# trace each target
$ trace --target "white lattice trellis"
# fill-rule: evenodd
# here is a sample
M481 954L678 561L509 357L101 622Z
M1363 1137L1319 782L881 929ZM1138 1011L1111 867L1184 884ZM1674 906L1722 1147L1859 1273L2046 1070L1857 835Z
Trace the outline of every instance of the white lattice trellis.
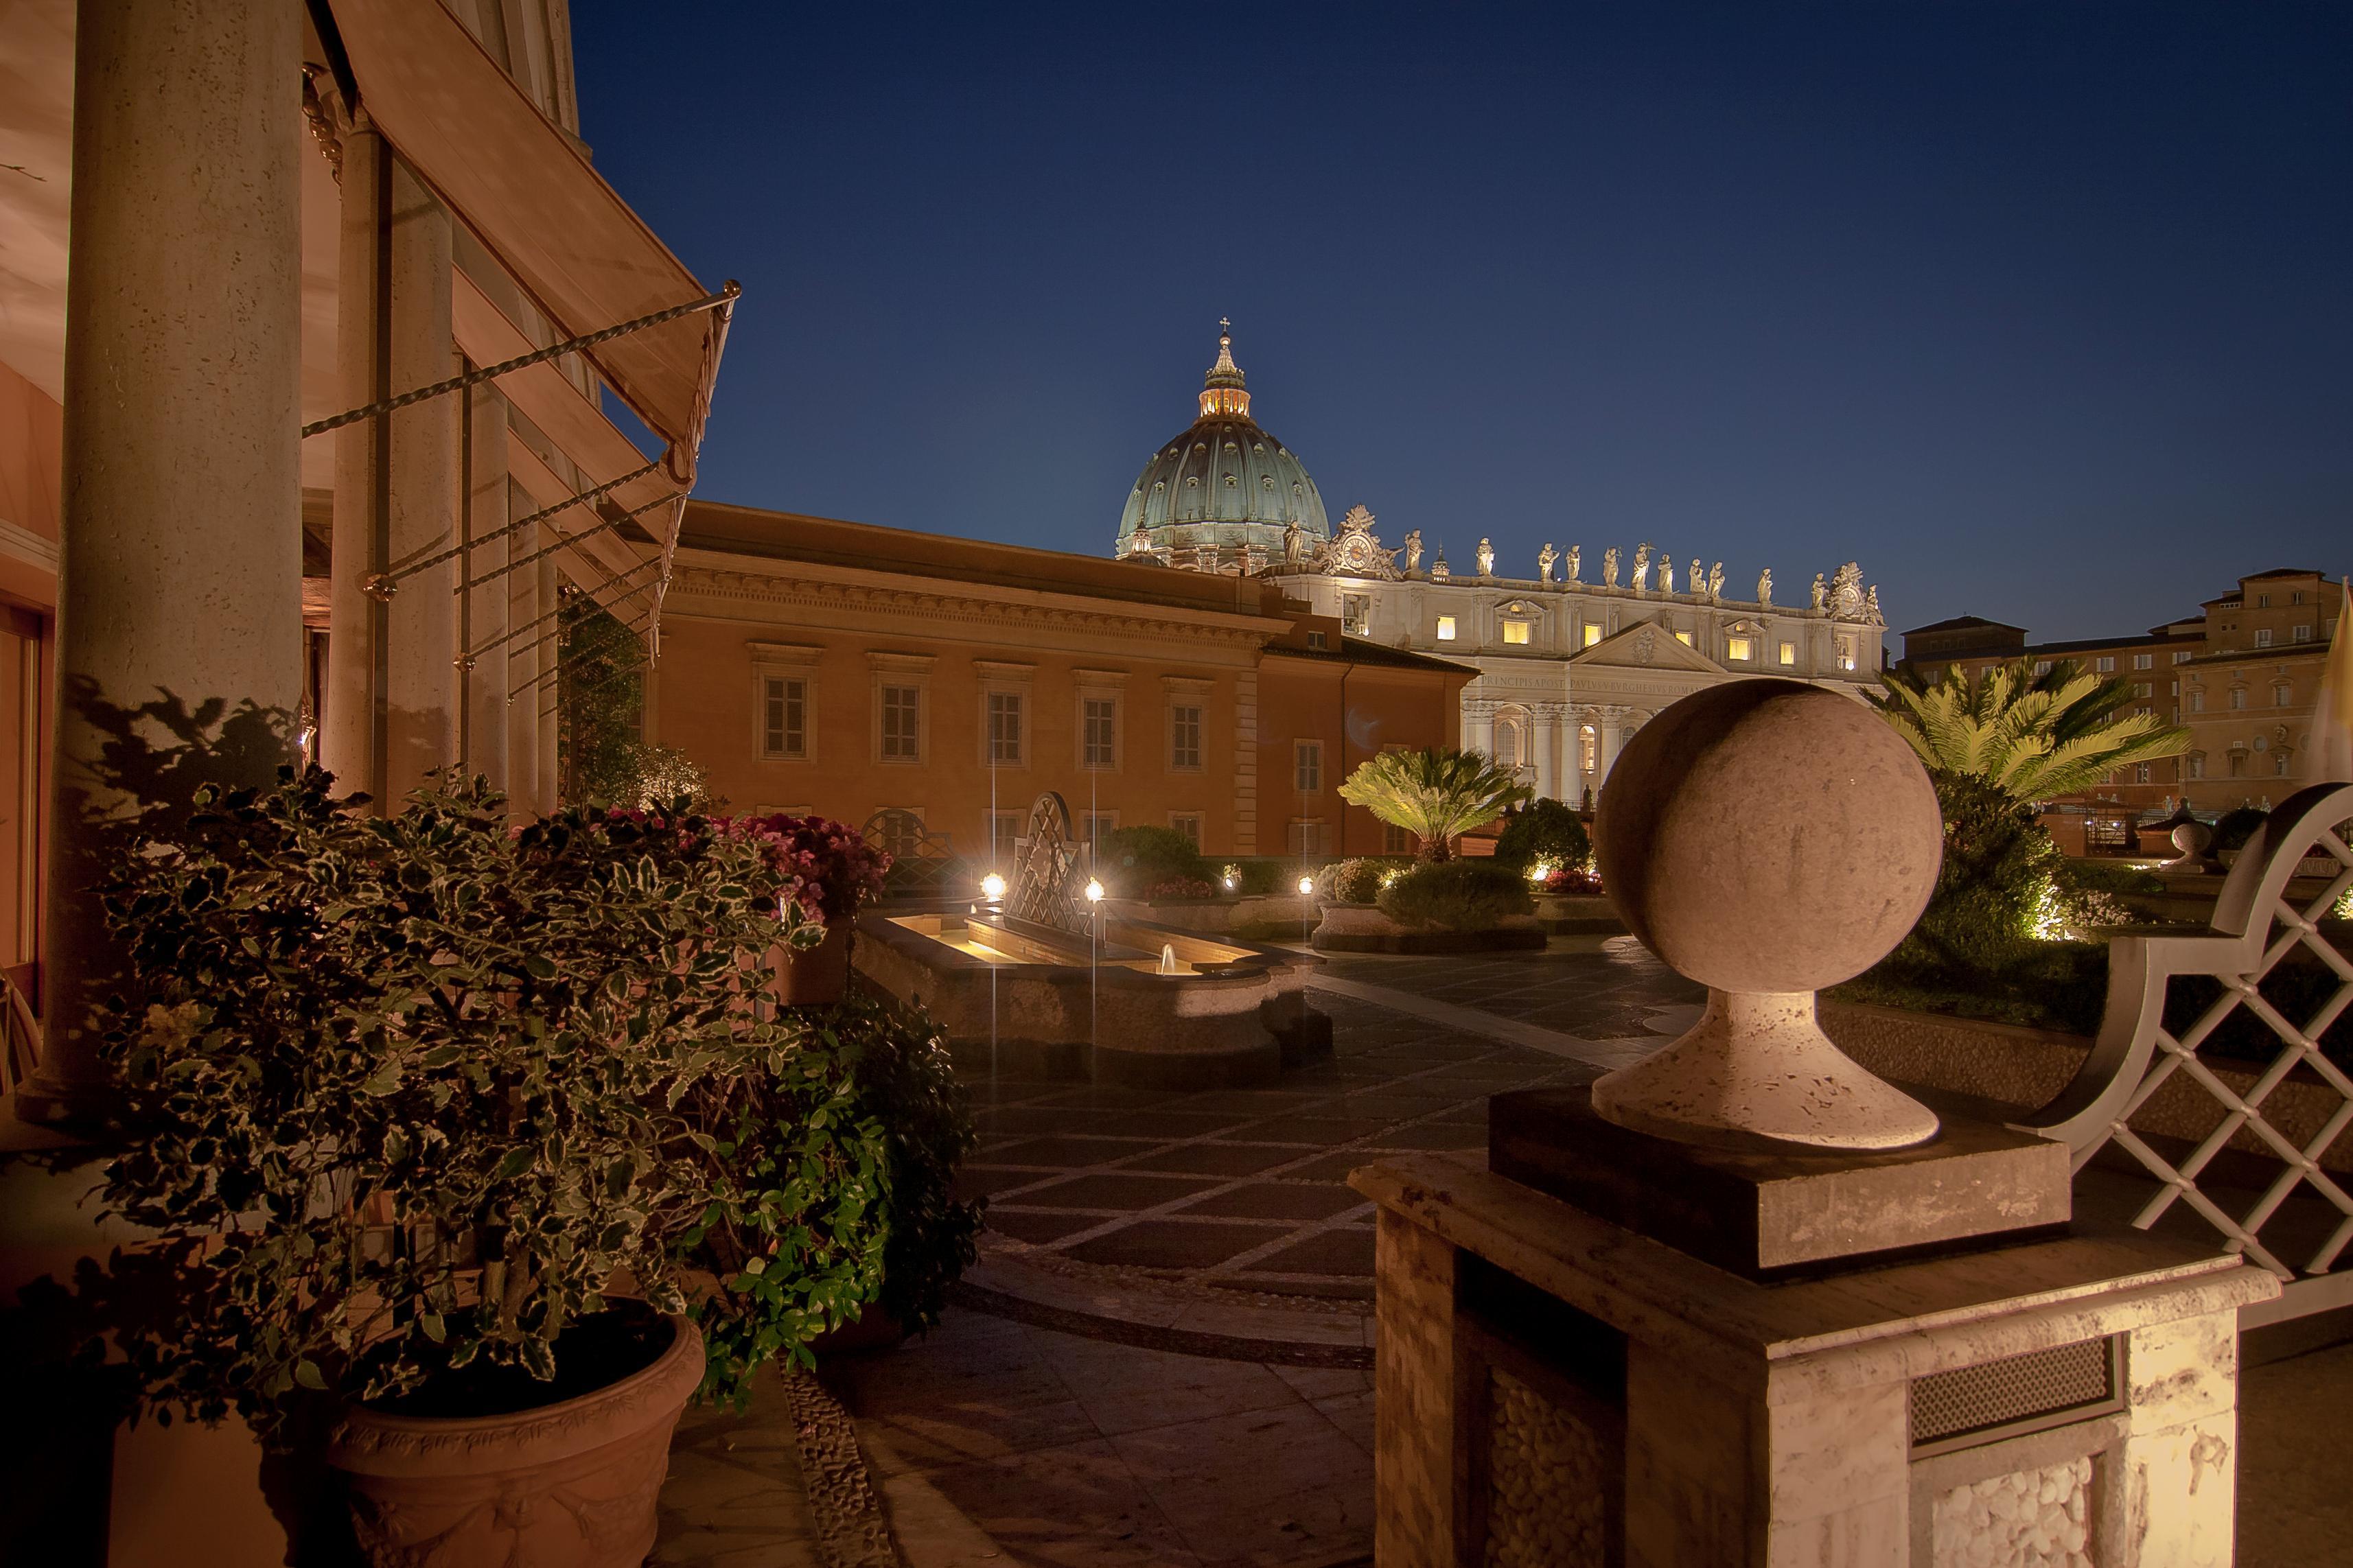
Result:
M1060 795L1050 791L1041 794L1032 805L1026 836L1018 842L1018 867L1004 907L1010 916L1078 935L1089 931L1089 917L1081 897L1082 880L1079 847L1074 841L1069 810Z
M2071 1144L2078 1172L2107 1143L2116 1143L2164 1184L2134 1221L2146 1229L2179 1201L2211 1225L2226 1243L2289 1282L2274 1315L2292 1316L2353 1302L2353 1274L2334 1272L2353 1235L2353 1195L2320 1163L2323 1154L2353 1121L2353 1079L2325 1057L2316 1042L2353 1004L2353 960L2324 933L2321 922L2353 887L2353 851L2339 826L2353 819L2353 784L2323 784L2299 791L2272 814L2232 866L2206 934L2113 938L2106 1013L2094 1051L2067 1091L2021 1125ZM2220 1105L2221 1120L2178 1165L2161 1155L2127 1123L2162 1086L2184 1078ZM2280 1047L2243 1091L2227 1083L2200 1054L2220 1026L2240 1008L2263 1021ZM2257 1140L2280 1168L2253 1205L2234 1215L2199 1184L2216 1156L2243 1132ZM2308 1019L2288 1019L2261 993L2260 985L2284 960L2301 950L2316 958L2338 981L2332 994ZM2284 1258L2263 1233L2300 1185L2336 1209L2339 1221L2316 1248L2298 1260ZM2264 1116L2265 1101L2300 1068L2338 1099L2332 1114L2301 1144ZM2163 1026L2169 982L2192 974L2221 980L2222 994L2178 1037ZM2288 893L2308 857L2320 861L2326 889L2298 905Z

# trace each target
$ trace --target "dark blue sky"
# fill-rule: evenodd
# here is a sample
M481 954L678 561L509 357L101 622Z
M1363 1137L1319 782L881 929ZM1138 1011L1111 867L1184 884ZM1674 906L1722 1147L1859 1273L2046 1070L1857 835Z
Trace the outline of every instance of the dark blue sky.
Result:
M2284 4L1291 6L702 5L574 0L583 128L605 173L701 277L744 284L705 455L702 493L716 499L1090 552L1108 551L1123 500L1152 449L1187 425L1219 316L1230 314L1259 417L1307 463L1333 516L1362 501L1392 543L1415 526L1461 566L1482 533L1525 575L1546 539L1721 557L1742 593L1769 563L1786 603L1820 570L1860 558L1897 629L1969 611L2063 637L2135 628L2189 612L2242 572L2353 560L2353 6Z

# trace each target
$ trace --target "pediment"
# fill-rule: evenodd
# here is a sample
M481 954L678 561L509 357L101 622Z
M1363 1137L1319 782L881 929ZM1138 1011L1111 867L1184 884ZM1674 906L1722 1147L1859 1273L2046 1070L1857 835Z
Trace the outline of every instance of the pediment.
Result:
M1679 639L1666 627L1647 620L1627 626L1591 647L1579 650L1567 661L1573 665L1676 670L1722 674L1722 668Z

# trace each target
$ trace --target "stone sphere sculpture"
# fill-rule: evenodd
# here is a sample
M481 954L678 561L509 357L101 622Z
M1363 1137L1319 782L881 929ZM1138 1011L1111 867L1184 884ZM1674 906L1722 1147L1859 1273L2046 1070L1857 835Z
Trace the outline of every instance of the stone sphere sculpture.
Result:
M2192 871L2203 869L2204 858L2212 842L2212 832L2207 826L2193 820L2174 827L2168 837L2177 854L2158 867L2159 870Z
M1710 988L1701 1022L1662 1051L1597 1081L1592 1102L1600 1116L1635 1131L1691 1142L1742 1145L1759 1138L1828 1149L1883 1150L1922 1143L1939 1131L1935 1113L1849 1059L1818 1027L1815 992L1862 973L1890 952L1918 919L1934 887L1943 848L1940 808L1926 773L1900 735L1867 707L1843 695L1793 680L1758 678L1715 687L1677 701L1636 732L1610 771L1599 804L1594 837L1603 885L1632 933L1671 967Z

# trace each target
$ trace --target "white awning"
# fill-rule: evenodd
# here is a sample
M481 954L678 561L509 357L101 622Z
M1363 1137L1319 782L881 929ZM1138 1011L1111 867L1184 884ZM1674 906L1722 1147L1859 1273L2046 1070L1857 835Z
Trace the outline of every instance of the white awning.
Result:
M458 20L434 0L332 0L331 9L366 113L419 179L464 221L565 336L579 336L693 302L710 294L594 169L577 142L548 120ZM723 309L694 313L609 340L584 351L604 380L665 445L664 463L679 489L691 486L730 313Z

